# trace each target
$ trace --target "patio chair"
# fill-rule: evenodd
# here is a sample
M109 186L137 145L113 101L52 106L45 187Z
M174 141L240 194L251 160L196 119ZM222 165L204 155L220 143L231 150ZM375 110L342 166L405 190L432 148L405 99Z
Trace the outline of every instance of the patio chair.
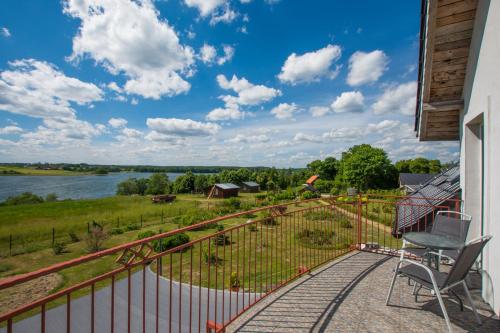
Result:
M481 321L468 289L465 279L470 269L491 237L488 235L473 240L469 242L462 248L449 273L441 272L422 263L403 258L397 264L387 298L386 305L389 305L395 282L398 275L409 278L426 289L433 290L437 297L447 325L449 332L452 332L452 328L441 294L448 291L461 284L463 287L476 319L480 325ZM402 266L403 263L408 263L408 265Z
M434 219L434 222L431 227L430 233L439 235L450 236L457 238L465 242L467 237L468 230L472 219L470 215L454 211L438 211ZM428 253L428 249L422 248L414 248L410 247L405 249L405 252L411 253L419 257L422 257L422 261ZM460 251L458 250L443 250L438 255L439 262L443 256L444 257L456 260Z

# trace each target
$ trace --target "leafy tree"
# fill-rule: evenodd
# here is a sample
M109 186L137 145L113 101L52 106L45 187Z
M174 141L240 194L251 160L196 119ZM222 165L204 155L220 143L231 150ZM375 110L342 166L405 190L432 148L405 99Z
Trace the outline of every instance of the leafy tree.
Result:
M47 202L53 202L57 201L58 198L56 194L54 193L50 193L46 195L45 200Z
M128 195L137 194L138 192L137 180L134 178L130 178L121 182L117 185L117 194L120 195Z
M155 195L167 193L169 189L169 185L168 176L164 173L154 173L154 174L150 176L149 181L147 187L146 193Z
M372 188L392 188L396 186L397 180L397 171L388 158L386 152L380 148L375 148L367 144L352 146L348 151L343 153L341 163L342 175L345 181L351 186L363 191Z
M410 173L410 161L412 160L401 160L397 162L396 161L395 166L399 173Z
M137 190L137 194L141 195L145 195L146 192L148 187L149 181L148 179L144 178L140 178L136 180Z
M190 193L194 191L195 187L195 177L191 171L187 171L185 175L180 176L175 179L173 186L173 192L176 193Z

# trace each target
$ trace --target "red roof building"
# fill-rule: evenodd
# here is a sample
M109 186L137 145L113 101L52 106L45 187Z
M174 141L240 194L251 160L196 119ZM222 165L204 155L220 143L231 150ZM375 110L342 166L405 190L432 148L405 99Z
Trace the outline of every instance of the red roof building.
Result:
M313 185L315 181L319 178L319 175L314 175L310 177L306 182L306 184Z

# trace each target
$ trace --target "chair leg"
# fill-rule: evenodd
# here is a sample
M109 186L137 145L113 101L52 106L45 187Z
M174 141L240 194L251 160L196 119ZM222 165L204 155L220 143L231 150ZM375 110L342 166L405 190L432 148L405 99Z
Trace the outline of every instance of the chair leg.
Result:
M390 300L393 290L394 286L397 276L401 262L399 262L396 267L394 274L389 291L386 301L386 305L389 305Z
M475 306L465 281L461 281L463 286L469 302L473 311L474 314L477 321L480 325L482 324L481 320L477 312L477 310Z
M453 332L450 320L447 313L442 297L440 292L439 289L434 286L434 289L439 303L448 328L449 333L451 333Z

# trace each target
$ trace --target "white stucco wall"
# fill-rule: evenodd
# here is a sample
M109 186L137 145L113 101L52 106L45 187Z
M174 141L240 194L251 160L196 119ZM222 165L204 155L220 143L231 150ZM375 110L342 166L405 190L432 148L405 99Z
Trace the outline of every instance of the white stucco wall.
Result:
M500 315L500 0L479 0L464 90L464 113L462 117L461 134L461 183L465 202L464 211L473 215L473 224L470 231L470 238L480 236L481 231L494 236L485 250L483 257L485 273L483 277L483 296L494 309L496 313ZM476 159L481 156L481 149L467 125L482 117L484 125L483 135L484 139L484 198L482 203L484 208L484 221L481 227L481 196L483 191L481 182L476 180L482 178L476 173L480 172L480 162Z

